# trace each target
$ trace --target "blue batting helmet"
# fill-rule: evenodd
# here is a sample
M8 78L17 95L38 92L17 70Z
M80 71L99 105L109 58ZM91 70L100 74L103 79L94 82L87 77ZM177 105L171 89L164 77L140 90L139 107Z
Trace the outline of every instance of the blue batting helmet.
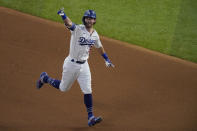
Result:
M86 10L82 18L82 21L84 25L85 23L85 18L87 17L91 18L96 19L96 14L94 10Z

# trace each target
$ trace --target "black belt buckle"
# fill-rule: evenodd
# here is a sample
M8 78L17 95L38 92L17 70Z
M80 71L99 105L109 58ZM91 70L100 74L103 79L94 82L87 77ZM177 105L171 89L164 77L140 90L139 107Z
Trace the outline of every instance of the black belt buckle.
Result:
M83 64L87 61L83 60L85 61L76 61L73 59L70 61L75 62L79 64Z

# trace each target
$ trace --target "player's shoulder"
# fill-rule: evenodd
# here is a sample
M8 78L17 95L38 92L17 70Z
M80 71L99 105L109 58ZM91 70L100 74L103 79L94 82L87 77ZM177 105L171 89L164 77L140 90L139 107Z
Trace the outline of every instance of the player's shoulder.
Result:
M99 37L99 35L95 29L94 28L94 33L92 34L96 36Z
M98 35L97 31L94 29L94 33Z
M81 24L79 24L75 26L79 27L77 28L84 29L85 27L85 25Z
M80 24L75 24L75 28L72 32L71 30L71 33L76 32L81 30L85 30L83 29L84 27L84 25Z
M81 24L76 24L76 28L75 31L80 31L81 29L81 31L85 29L85 26Z

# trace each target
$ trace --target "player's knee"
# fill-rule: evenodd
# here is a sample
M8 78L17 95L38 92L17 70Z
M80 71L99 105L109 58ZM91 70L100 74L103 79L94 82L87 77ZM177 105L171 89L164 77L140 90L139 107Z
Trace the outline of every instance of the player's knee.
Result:
M68 88L63 88L61 87L59 88L61 92L65 92L69 90Z
M65 86L62 84L61 83L59 89L61 92L65 92L69 90L70 89L69 86Z

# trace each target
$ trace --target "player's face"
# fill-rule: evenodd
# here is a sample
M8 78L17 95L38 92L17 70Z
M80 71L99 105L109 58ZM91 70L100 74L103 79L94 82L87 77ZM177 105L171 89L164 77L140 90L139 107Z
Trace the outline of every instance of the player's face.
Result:
M86 27L90 28L93 27L93 26L96 21L96 19L88 17L86 19L85 17Z

